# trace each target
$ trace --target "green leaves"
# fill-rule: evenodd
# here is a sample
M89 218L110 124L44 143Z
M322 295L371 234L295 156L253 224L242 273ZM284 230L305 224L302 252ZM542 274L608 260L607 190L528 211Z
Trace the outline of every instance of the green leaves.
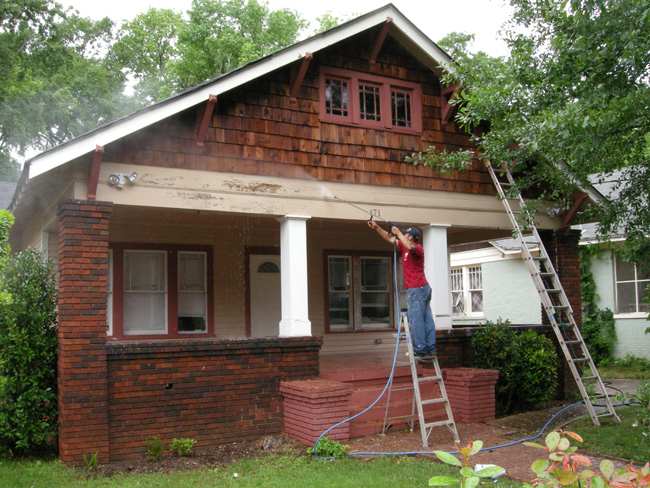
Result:
M450 465L455 466L461 467L462 465L460 461L454 456L446 452L442 451L434 451L434 452L439 459L445 463Z
M56 438L57 430L56 355L57 348L56 307L57 300L56 285L51 263L43 263L40 251L30 249L12 258L4 269L0 269L0 295L4 293L11 296L11 300L0 308L0 375L4 380L0 393L0 451L6 450L18 454L32 454L51 447L52 440Z
M633 256L640 259L650 246L648 236L641 237L638 230L650 227L650 210L647 204L650 194L650 157L647 153L646 135L650 133L650 119L647 115L650 102L650 16L646 0L618 0L555 2L543 0L511 0L515 15L504 31L511 50L508 60L495 60L481 53L472 56L465 48L466 39L455 37L452 50L458 63L445 79L446 83L461 83L464 88L459 99L458 124L470 129L485 121L490 122L490 131L474 138L484 156L495 164L515 162L521 171L515 175L519 188L530 189L541 199L546 199L563 208L571 205L571 193L592 174L607 174L615 169L626 167L629 177L618 188L618 202L603 202L594 217L601 220L601 233L624 231L646 246L635 245Z

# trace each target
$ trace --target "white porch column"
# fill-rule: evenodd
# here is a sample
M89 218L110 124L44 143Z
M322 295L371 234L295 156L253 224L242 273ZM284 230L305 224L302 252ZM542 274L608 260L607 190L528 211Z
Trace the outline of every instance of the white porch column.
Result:
M311 336L311 324L308 318L308 283L307 260L306 222L310 217L306 216L287 215L277 219L281 224L280 234L281 248L281 294L282 316L279 326L279 337Z
M425 259L425 274L432 289L431 309L437 329L448 329L452 328L451 311L450 274L450 264L447 241L447 229L450 225L438 224L431 224L423 229L423 244Z

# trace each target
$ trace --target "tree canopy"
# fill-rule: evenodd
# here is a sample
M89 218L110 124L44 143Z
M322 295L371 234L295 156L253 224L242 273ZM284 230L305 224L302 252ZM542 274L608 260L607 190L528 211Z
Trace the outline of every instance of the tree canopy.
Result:
M29 149L48 149L128 113L294 43L309 24L296 12L288 9L271 10L266 2L255 0L195 0L186 15L171 10L153 8L118 27L109 17L96 21L82 17L52 0L5 0L0 5L0 180L17 180L19 169L16 158Z
M463 87L456 101L459 108L456 122L475 132L474 139L485 158L497 163L510 165L522 189L548 184L541 197L553 200L566 209L572 204L568 196L577 183L597 182L619 168L623 173L617 184L617 199L603 202L590 217L598 220L601 234L626 233L629 256L636 260L650 255L647 233L650 225L650 58L650 5L647 0L510 0L515 14L504 30L511 55L506 59L493 59L482 53L472 55L465 49L470 38L454 35L442 44L456 56L457 62L448 72L446 83L460 83ZM476 131L476 127L487 122L490 130Z

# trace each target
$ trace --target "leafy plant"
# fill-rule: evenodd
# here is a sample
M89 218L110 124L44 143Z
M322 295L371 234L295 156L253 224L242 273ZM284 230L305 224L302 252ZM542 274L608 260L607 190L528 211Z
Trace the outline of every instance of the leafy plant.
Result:
M192 449L196 442L196 440L189 438L179 438L181 439L174 438L170 446L170 450L179 457L184 457L189 455Z
M88 458L85 453L83 456L83 460L86 467L86 468L90 470L95 469L98 465L98 452L94 452L96 453L92 453Z
M475 334L472 340L477 367L498 370L499 376L496 387L496 409L498 414L528 410L537 407L553 398L557 384L557 372L559 361L552 342L547 338L530 330L519 334L510 329L510 322L499 320L495 323L488 321L485 327Z
M596 365L612 358L613 347L617 339L613 312L609 309L600 309L596 304L596 284L591 271L590 259L598 255L598 247L584 246L580 250L581 272L581 295L584 321L582 333L589 352Z
M637 414L637 424L643 428L643 435L647 445L650 445L650 381L646 380L641 382L638 387L634 396L635 400L640 404L640 408Z
M476 471L468 465L470 457L479 452L483 446L483 442L479 440L468 443L467 447L461 449L457 446L458 451L463 457L462 463L455 457L451 454L443 451L434 451L437 457L442 461L447 464L461 468L459 473L461 478L446 476L435 476L429 479L429 486L452 486L460 483L460 488L474 488L479 484L480 478L493 477L504 473L504 469L498 466L490 466Z
M582 443L582 439L577 433L559 430L549 433L546 437L544 446L529 441L523 444L533 447L544 449L547 453L549 459L541 459L534 462L531 467L537 477L534 481L534 485L524 483L524 488L531 488L535 486L542 488L551 488L570 487L581 488L585 487L603 488L607 486L615 488L635 488L648 485L650 481L650 463L640 470L635 469L629 466L624 469L614 469L613 462L604 459L600 464L600 475L589 469L582 469L582 467L590 467L592 463L587 456L577 453L577 447L571 445L570 438Z
M444 176L451 177L457 172L466 172L471 168L474 152L469 150L460 151L454 151L438 150L435 146L431 146L423 152L415 153L405 157L405 162L413 164L415 167L419 164L426 167L432 167L435 172Z
M51 262L44 262L39 250L29 249L8 260L6 267L0 270L0 291L11 295L11 300L0 308L0 377L4 378L0 396L0 450L20 455L26 455L53 448L57 432L57 300L56 283Z
M316 444L317 451L315 451L313 447L307 448L307 453L316 455L323 458L337 458L346 456L349 445L345 445L335 440L330 439L327 437L323 437Z
M165 447L164 443L160 440L160 436L156 435L146 441L147 449L146 458L150 461L159 461L162 457Z

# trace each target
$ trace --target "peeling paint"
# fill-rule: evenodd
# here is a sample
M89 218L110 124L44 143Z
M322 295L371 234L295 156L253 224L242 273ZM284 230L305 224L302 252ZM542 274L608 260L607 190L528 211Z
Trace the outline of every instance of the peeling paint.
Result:
M274 194L278 193L283 186L279 184L272 184L261 182L249 182L245 183L238 180L227 180L222 183L223 186L227 187L232 190L247 192L262 193L269 193Z

